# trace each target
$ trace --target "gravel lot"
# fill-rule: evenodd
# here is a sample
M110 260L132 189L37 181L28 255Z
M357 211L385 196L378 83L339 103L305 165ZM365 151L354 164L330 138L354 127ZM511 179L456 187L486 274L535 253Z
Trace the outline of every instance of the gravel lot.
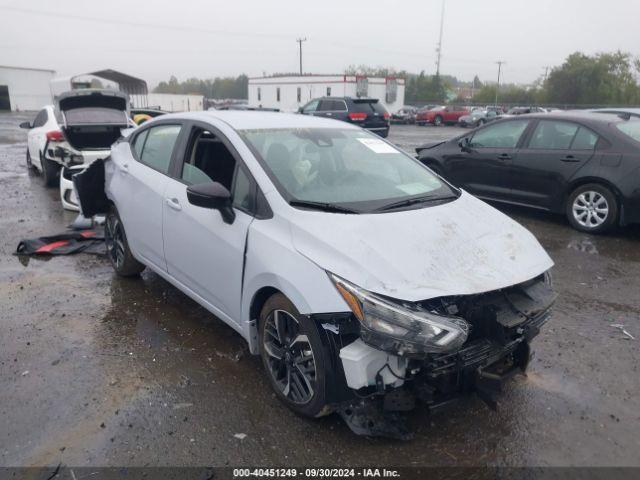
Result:
M0 455L1 466L77 465L107 466L180 465L395 465L476 466L617 465L640 466L640 229L636 227L597 237L576 232L560 217L509 207L497 207L533 231L557 264L553 272L560 296L553 318L533 344L536 354L528 376L513 380L502 397L499 412L490 412L477 397L463 400L443 414L430 417L419 408L409 418L417 438L407 443L354 436L336 415L315 421L297 417L279 403L270 390L258 358L250 356L240 336L156 275L147 271L137 280L117 279L105 257L83 254L59 258L22 260L12 254L20 239L63 232L75 215L62 211L57 190L44 188L40 178L27 172L25 164L26 132L16 127L30 115L0 113ZM410 151L421 142L458 135L456 127L392 127L390 140ZM629 339L610 324L624 324L636 340Z

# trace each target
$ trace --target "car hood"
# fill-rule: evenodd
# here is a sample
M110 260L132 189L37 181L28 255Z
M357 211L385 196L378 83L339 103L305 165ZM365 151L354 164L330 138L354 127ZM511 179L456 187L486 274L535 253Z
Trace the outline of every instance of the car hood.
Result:
M297 210L291 222L292 241L297 251L322 268L372 292L407 301L417 301L444 296L475 294L500 289L532 279L551 268L554 263L532 234L510 218L464 191L458 200L441 205L421 209L379 214L350 215Z
M447 142L445 141L439 141L437 142L432 142L424 144L419 146L415 149L417 153L419 153L423 150L426 150L435 148Z

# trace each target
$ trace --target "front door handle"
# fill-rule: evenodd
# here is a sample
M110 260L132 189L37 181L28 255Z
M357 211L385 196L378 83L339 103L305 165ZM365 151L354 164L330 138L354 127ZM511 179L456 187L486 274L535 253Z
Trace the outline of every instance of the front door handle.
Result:
M564 162L570 163L579 162L580 160L574 156L572 155L566 155L565 157L561 158L561 161Z
M509 160L513 159L512 158L512 156L508 154L504 153L498 156L498 159L502 161Z
M166 198L165 200L167 205L174 210L179 211L183 210L177 198Z

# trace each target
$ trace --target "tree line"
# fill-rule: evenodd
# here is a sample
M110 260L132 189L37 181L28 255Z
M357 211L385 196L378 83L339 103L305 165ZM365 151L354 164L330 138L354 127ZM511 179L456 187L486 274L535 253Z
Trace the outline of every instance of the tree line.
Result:
M529 105L538 104L561 105L640 105L640 61L629 53L618 52L589 55L578 52L569 55L562 64L551 69L549 73L529 86L510 84L500 86L498 93L498 102L502 104L512 104ZM414 73L383 67L356 66L351 65L343 72L348 75L393 76L405 79L405 102L409 104L444 103L451 99L452 92L473 89L472 99L463 94L453 101L491 104L495 101L497 84L493 83L483 83L477 76L471 81L462 81L451 75L429 75L424 72ZM248 77L243 74L236 77L219 77L204 80L193 78L180 82L174 75L166 82L161 82L153 91L163 93L201 94L208 98L229 98L246 99L248 91Z

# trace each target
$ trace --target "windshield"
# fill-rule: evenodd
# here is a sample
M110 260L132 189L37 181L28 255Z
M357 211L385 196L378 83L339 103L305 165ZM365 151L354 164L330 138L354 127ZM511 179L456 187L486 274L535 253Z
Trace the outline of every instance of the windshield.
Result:
M636 120L633 120L622 123L616 124L616 128L623 133L637 142L640 142L640 121Z
M271 129L245 130L240 132L246 142L252 149L287 201L319 202L325 204L346 206L360 213L373 210L402 200L427 196L431 199L443 199L453 197L457 192L440 180L418 161L372 134L361 129L311 129Z

